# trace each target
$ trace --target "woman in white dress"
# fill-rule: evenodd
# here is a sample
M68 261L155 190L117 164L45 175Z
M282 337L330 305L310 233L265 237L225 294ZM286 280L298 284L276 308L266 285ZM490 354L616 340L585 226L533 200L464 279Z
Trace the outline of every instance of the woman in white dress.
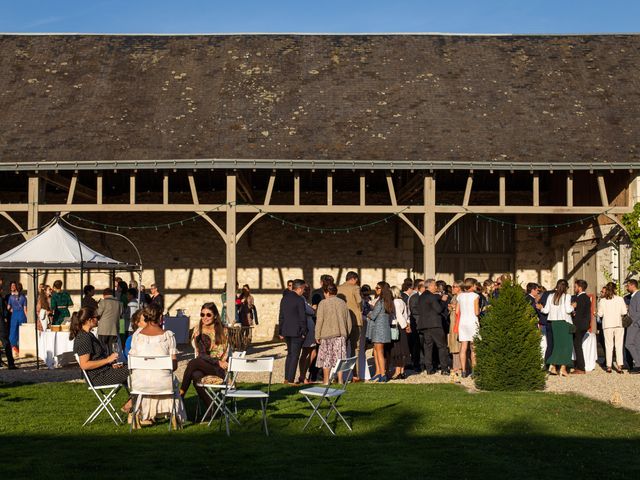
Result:
M460 361L462 368L462 377L465 378L469 375L467 371L467 352L470 347L471 353L471 366L473 371L476 364L476 357L473 342L478 333L479 327L478 315L480 314L480 298L476 290L476 280L473 278L467 278L464 282L464 291L457 296L456 313L457 317L459 314L458 340L460 343Z
M142 313L146 326L133 334L129 356L160 356L171 355L173 362L173 372L177 367L177 353L176 342L173 332L163 330L160 324L162 316L162 310L156 304L145 307ZM148 425L153 423L157 417L170 415L173 409L177 426L183 425L186 415L183 402L179 395L158 395L154 396L144 396L139 410L141 425ZM166 386L176 382L172 372L161 370L132 370L132 389L153 393L155 391L160 392L168 390Z

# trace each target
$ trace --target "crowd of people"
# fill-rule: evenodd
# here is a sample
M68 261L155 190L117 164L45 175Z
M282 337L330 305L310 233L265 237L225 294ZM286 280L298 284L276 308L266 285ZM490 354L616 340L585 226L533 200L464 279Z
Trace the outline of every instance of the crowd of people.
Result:
M290 280L281 300L279 316L279 336L286 344L285 383L296 384L315 382L319 372L334 366L336 361L349 355L359 357L352 381L361 381L366 367L366 346L372 347L375 372L370 381L379 382L406 378L406 369L431 375L439 372L443 375L458 374L464 378L472 375L476 362L474 343L484 316L491 307L491 300L499 297L502 284L512 281L509 274L502 275L495 281L488 279L483 282L470 278L449 285L440 280L406 279L400 288L379 281L373 290L367 285L360 286L357 272L348 272L344 283L338 286L331 275L321 275L321 288L313 291L303 279ZM538 319L538 326L544 339L544 361L550 375L586 374L582 344L589 333L597 334L605 354L605 370L621 372L624 367L634 374L640 372L640 297L634 296L638 286L636 279L627 281L628 296L619 296L616 285L610 282L602 289L599 300L587 293L587 281L576 280L570 292L568 282L562 278L551 292L536 283L526 284L526 295ZM616 363L612 361L615 351Z

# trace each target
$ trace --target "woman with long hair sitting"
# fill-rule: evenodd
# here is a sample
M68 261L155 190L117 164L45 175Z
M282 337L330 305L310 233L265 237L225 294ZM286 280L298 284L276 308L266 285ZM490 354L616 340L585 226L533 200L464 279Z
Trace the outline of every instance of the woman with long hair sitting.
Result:
M127 385L129 371L121 363L117 363L119 355L116 353L108 354L107 346L91 333L92 329L97 327L99 319L96 308L88 307L83 307L72 318L70 329L70 340L74 341L73 353L78 355L80 368L85 371L94 386L99 386L120 384ZM131 407L131 400L128 400L121 410L128 412Z
M197 386L203 377L212 375L223 379L226 373L228 356L228 343L226 334L219 312L214 302L204 303L201 309L199 325L194 328L192 339L196 357L189 362L185 370L179 394L184 397L192 381L198 395L208 408L211 400L202 387Z

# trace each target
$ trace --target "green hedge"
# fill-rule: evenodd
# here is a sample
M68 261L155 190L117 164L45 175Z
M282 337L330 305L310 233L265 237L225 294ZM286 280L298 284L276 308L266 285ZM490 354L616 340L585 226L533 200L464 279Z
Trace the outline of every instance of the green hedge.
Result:
M546 375L543 369L543 360L540 345L540 333L537 327L537 317L520 286L506 281L502 286L499 297L491 301L488 311L481 320L478 338L475 343L477 358L477 365L474 373L476 386L482 390L513 391L539 390L544 388Z

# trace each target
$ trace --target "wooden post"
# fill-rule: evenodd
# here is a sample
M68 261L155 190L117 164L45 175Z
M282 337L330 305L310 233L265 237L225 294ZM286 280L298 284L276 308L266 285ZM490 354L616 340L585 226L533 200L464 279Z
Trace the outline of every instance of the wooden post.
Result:
M539 179L539 175L540 174L536 173L533 176L533 206L536 207L540 206L540 196Z
M568 207L572 207L573 205L573 176L571 173L567 174L566 183L566 198L567 202L566 203Z
M227 173L227 192L226 199L227 203L226 212L226 305L227 324L231 326L235 323L235 303L237 278L236 249L236 175L232 173Z
M333 173L328 171L327 176L327 205L329 206L333 205Z
M167 173L165 172L163 176L163 204L166 205L169 203L169 177Z
M500 174L499 179L499 206L502 206L501 207L506 205L506 178L504 174Z
M28 180L28 196L27 227L27 239L34 237L39 233L35 229L39 228L39 215L38 211L39 201L39 176L30 176ZM38 284L36 271L32 270L33 280L33 288L29 288L27 295L27 304L28 308L27 315L27 322L34 322L35 336L34 336L37 368L39 369L37 318L36 306L37 298L37 286Z
M103 175L101 172L97 174L96 181L96 203L100 206L103 202Z
M424 250L424 279L431 278L435 278L436 274L435 237L436 233L435 214L435 178L431 175L424 176L424 207L425 209L423 222Z
M130 204L133 205L136 203L136 176L135 171L130 174Z
M300 176L299 172L295 172L294 175L294 205L299 207L300 203Z
M366 204L366 177L364 172L360 172L359 182L360 202L360 206L365 206Z

